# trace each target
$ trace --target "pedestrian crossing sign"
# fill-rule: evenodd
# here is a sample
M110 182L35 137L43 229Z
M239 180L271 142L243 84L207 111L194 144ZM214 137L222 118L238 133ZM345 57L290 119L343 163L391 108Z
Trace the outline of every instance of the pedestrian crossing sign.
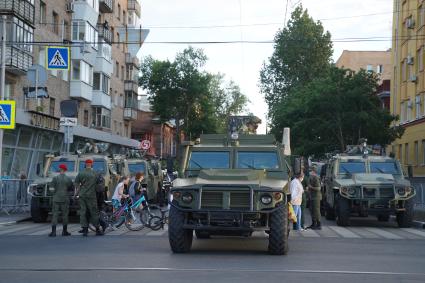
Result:
M55 47L51 46L46 48L46 63L47 69L52 70L69 70L70 62L70 52L69 47Z
M0 100L0 128L3 129L14 129L15 127L15 118L16 102L13 100Z

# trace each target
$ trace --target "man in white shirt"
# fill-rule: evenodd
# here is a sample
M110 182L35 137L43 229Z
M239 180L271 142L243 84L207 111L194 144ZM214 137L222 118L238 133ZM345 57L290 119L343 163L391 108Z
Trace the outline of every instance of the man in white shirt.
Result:
M297 218L296 229L294 229L300 231L302 230L301 225L301 211L302 195L304 191L302 183L304 176L305 175L302 174L298 175L292 180L290 184L291 202L292 205Z

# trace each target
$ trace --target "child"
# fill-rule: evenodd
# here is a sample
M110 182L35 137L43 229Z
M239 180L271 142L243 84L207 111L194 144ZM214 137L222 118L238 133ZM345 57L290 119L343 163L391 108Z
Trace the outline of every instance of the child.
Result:
M124 187L128 185L130 179L129 176L123 176L120 181L117 185L114 192L112 199L113 208L118 209L121 207L121 201L123 198L125 199L129 197L129 195L125 194L124 191Z

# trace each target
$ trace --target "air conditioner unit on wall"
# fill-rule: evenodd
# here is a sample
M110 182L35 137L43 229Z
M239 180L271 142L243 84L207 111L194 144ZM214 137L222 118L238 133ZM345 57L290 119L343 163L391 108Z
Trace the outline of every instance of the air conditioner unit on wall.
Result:
M66 3L66 9L65 7L66 12L71 13L74 11L74 5L73 1Z
M411 29L413 29L415 24L414 20L410 17L408 19L407 17L405 24L406 24L406 28Z
M413 65L414 64L414 60L413 56L409 55L408 55L406 59L407 59L407 64L409 65Z
M410 100L408 100L407 103L407 107L410 109L414 108L413 107L412 101Z
M409 81L412 82L417 82L417 76L416 75L412 75L409 77Z

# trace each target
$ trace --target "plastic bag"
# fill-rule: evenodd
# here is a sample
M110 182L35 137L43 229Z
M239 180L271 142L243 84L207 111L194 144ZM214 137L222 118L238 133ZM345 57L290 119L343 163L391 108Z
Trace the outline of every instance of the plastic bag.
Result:
M288 203L288 216L289 220L293 222L294 223L296 223L297 222L297 218L292 205L291 203Z

